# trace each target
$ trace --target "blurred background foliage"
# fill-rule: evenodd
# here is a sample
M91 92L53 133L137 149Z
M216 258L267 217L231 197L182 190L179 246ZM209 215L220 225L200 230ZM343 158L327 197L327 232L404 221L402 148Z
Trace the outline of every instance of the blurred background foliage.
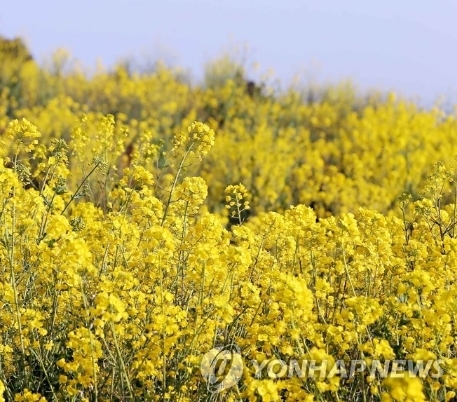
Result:
M360 206L375 209L382 213L398 213L395 200L406 189L417 199L431 167L437 160L451 166L457 151L457 117L438 108L422 109L411 101L397 99L394 94L374 92L360 94L350 81L334 85L293 85L284 89L270 77L254 81L250 79L243 64L227 56L207 63L202 83L194 84L186 71L158 62L143 69L134 68L133 64L125 60L109 70L98 65L92 72L80 66L64 51L57 51L49 62L39 66L22 40L0 38L0 136L11 120L25 118L43 130L41 143L47 144L56 137L68 140L75 127L81 127L81 117L85 115L84 129L88 136L87 159L98 156L93 145L97 138L98 123L104 115L112 114L115 119L114 142L123 141L123 149L115 163L122 175L122 168L131 163L141 164L159 175L163 153L170 150L173 136L195 120L203 121L216 132L215 146L203 163L187 167L187 175L202 176L208 184L207 209L216 214L223 214L224 187L243 182L252 196L251 205L254 214L266 211L283 211L291 205L303 204L311 206L319 218L354 211ZM160 148L158 162L153 164L141 154L145 139ZM8 154L11 146L6 138L1 138L3 154ZM78 175L78 169L84 170L70 157L72 172Z

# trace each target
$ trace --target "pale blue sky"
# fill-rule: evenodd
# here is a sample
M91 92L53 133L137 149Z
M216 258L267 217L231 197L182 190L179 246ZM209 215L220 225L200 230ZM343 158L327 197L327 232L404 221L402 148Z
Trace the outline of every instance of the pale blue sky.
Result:
M40 59L59 47L67 47L76 58L91 66L99 56L108 66L123 56L133 56L137 59L163 57L170 62L191 69L197 77L204 62L220 54L223 49L248 46L248 62L260 62L261 72L273 67L276 75L286 84L295 73L311 72L318 80L337 80L350 77L363 88L393 89L407 96L417 95L428 103L440 94L457 99L457 0L284 0L280 1L264 0L89 0L70 1L44 0L3 0L0 9L0 34L11 36L19 35L25 37L34 55Z

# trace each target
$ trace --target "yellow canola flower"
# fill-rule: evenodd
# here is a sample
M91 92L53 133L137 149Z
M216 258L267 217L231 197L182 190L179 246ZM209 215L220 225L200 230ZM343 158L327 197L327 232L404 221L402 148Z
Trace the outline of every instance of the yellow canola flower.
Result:
M194 156L201 160L206 156L213 145L214 145L215 135L214 131L205 124L201 122L195 121L187 128L187 133L183 132L175 135L173 142L173 147L171 151L171 154L179 158L183 158L187 156L193 157Z
M385 401L412 402L421 401L427 401L426 397L423 391L423 386L421 380L417 377L411 377L405 372L405 376L401 378L397 378L389 377L383 380L383 385L388 388L388 392L382 394L382 400Z
M378 394L385 400L451 399L456 386L455 337L457 256L454 169L450 168L457 150L457 118L437 109L423 110L398 98L359 100L346 85L330 89L309 103L295 89L273 96L226 69L212 71L230 78L206 77L216 85L190 87L177 72L158 65L152 73L135 74L120 65L111 72L100 68L89 76L77 70L64 73L59 63L53 73L40 69L31 62L8 61L2 50L0 102L0 393L3 399L38 400L54 392L56 400L152 400L159 398L188 401L212 399L199 367L204 354L216 347L238 344L245 363L314 359L318 362L362 357L370 368L375 359L445 360L443 378L372 378L363 389L336 377L309 382L294 377L276 381L267 374L255 379L249 365L238 383L220 397L230 400L292 400L335 399L335 395L368 399ZM28 182L33 179L39 182L38 191Z

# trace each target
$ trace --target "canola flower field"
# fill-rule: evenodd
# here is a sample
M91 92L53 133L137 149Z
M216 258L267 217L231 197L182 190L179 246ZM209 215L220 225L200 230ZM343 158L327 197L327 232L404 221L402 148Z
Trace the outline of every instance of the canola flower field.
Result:
M172 69L159 65L150 73L134 74L125 66L88 75L76 68L64 72L57 60L53 68L39 67L20 40L0 41L0 401L454 401L457 387L457 265L455 156L457 152L457 117L436 108L425 110L394 97L363 99L335 87L311 100L295 89L272 95L235 74L194 87ZM369 368L376 361L440 361L439 370L422 377L406 371L400 376L356 372L352 375L290 376L275 379L266 369L258 375L249 361L264 365L275 359L319 362L360 361ZM238 345L245 365L240 379L220 393L211 388L202 374L202 358L210 349Z

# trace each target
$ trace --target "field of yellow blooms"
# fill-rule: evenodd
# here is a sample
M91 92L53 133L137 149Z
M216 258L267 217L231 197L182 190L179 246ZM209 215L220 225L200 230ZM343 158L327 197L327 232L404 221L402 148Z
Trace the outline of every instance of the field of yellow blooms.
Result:
M121 64L110 72L101 69L89 75L77 67L65 69L59 54L51 67L39 67L19 40L0 43L0 310L0 401L454 401L457 388L457 209L457 190L453 165L457 151L457 117L436 108L427 111L394 97L362 98L335 86L312 96L294 88L276 95L245 81L240 73L208 75L204 85L193 86L178 71L159 65L152 71L137 75ZM234 371L211 366L215 376L205 376L204 356L214 348L227 349L236 346L243 360L240 376L231 382ZM369 374L375 361L436 362L426 376L407 371ZM267 364L273 361L330 363L320 374L276 375L283 368ZM331 363L356 361L367 369L331 376Z

